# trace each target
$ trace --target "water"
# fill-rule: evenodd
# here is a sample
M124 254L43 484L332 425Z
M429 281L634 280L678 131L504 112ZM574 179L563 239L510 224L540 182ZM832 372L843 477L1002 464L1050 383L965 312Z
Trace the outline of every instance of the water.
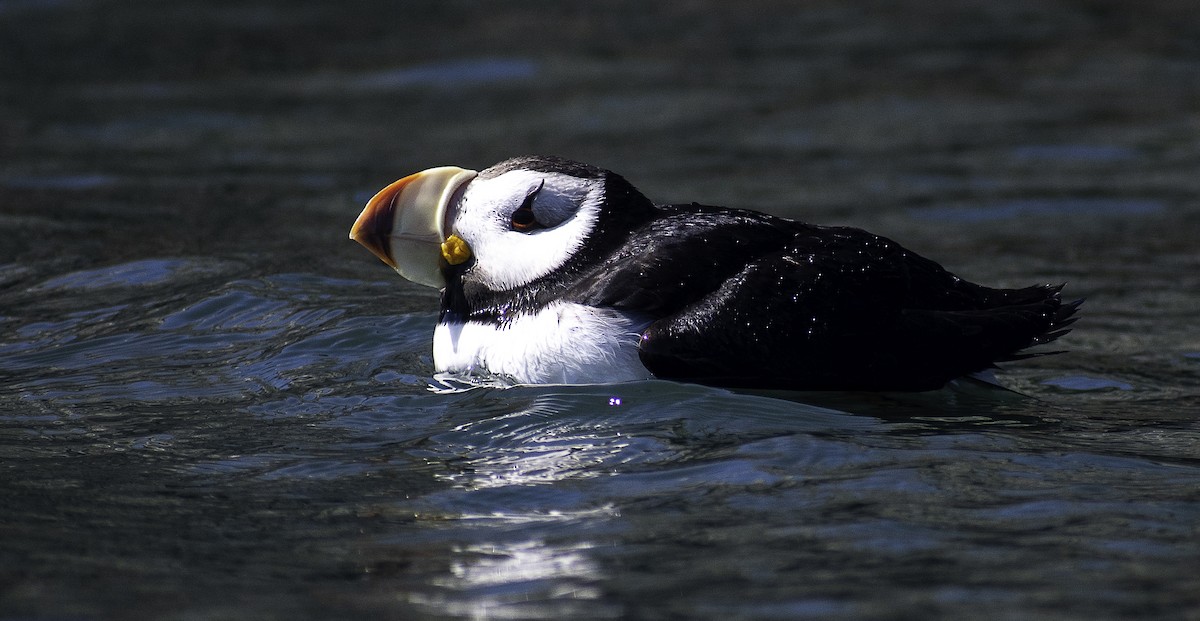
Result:
M1172 407L1138 401L1136 387L1045 372L1034 397L966 383L936 393L912 395L745 393L665 382L594 386L430 390L431 295L390 281L367 282L291 273L252 277L239 262L178 258L140 261L53 277L16 294L28 314L0 349L6 384L2 421L6 600L20 618L51 600L60 614L148 614L162 617L424 615L471 618L814 617L962 614L985 603L1009 615L1159 616L1196 597L1200 428L1182 398ZM54 311L36 308L66 299L87 304Z
M765 5L757 16L726 4L512 4L494 12L447 3L313 3L216 5L21 1L0 4L0 353L0 619L434 618L471 619L1200 618L1200 341L1193 326L1200 303L1198 60L1189 3L1150 2L1136 15L1055 3L899 3L861 14L857 4ZM431 385L436 292L403 282L344 236L366 197L398 176L437 164L479 167L521 152L558 153L616 168L654 198L759 207L817 222L855 224L892 237L974 280L1002 286L1068 281L1068 294L1089 298L1062 354L1005 366L997 378L1011 391L965 382L924 394L736 392L669 382L449 390Z

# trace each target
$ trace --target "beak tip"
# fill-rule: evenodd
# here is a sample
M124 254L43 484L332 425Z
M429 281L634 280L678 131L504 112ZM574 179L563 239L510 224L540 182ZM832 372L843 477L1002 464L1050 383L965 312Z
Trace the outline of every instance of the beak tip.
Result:
M392 253L391 235L394 225L394 209L393 200L396 189L389 187L375 196L364 209L356 220L349 233L349 238L360 244L385 263L395 269L396 263Z
M367 234L356 231L351 233L350 238L364 247L368 250L375 256L394 269L398 266L391 254L390 242L386 236Z

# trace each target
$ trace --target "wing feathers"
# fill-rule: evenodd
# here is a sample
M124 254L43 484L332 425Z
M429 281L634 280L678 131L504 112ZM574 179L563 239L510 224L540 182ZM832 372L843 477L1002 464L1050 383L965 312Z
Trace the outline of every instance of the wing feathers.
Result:
M654 308L668 311L644 331L639 356L656 376L723 385L807 389L924 390L938 388L951 379L991 367L996 362L1029 357L1021 350L1052 341L1067 333L1081 302L1061 303L1061 286L1038 285L1019 289L992 289L964 281L890 240L855 229L820 229L805 225L792 230L790 236L755 246L756 253L733 253L700 240L699 247L662 259L673 265L700 260L702 278L720 275L721 281L678 308L659 302ZM625 286L646 286L634 277ZM624 301L639 300L638 296L625 294ZM674 273L689 272L681 266Z

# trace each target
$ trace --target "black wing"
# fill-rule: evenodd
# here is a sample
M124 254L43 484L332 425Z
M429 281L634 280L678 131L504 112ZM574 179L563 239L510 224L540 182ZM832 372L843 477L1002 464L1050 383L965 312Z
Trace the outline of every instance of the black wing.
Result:
M654 223L573 292L578 301L641 313L655 320L642 334L641 360L655 376L728 386L806 389L922 390L938 388L953 378L990 367L997 361L1022 357L1019 350L1060 337L1079 303L1062 305L1058 287L1040 286L1011 290L987 288L961 280L934 263L886 239L857 229L818 227L746 212L688 207Z
M563 297L593 306L617 308L657 319L676 313L710 294L766 249L779 248L795 235L797 223L754 212L708 207L693 205L660 207L664 214L631 233L621 248L612 253L588 274L578 280Z

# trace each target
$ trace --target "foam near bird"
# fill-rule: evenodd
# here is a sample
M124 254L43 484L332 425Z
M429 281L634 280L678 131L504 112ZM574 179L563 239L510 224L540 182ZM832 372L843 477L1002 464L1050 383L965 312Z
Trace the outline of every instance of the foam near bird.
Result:
M1059 286L1039 285L1016 289L990 288L965 281L891 240L856 228L819 226L745 210L698 205L655 205L622 177L610 171L560 158L533 156L510 159L479 172L453 167L433 168L395 181L370 200L349 234L408 280L443 290L433 347L436 370L465 377L498 377L514 383L608 383L657 377L724 386L802 390L931 390L961 376L989 369L997 362L1030 357L1022 350L1054 340L1065 333L1080 302L1062 303Z

